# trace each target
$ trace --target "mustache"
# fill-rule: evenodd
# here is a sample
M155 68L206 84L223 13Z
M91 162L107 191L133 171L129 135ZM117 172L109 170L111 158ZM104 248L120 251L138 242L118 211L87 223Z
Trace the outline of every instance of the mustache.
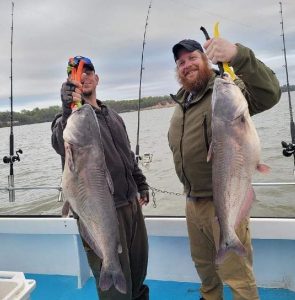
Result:
M199 71L199 67L195 66L192 66L188 67L188 68L184 70L184 74L183 75L185 76L192 71Z
M178 81L183 88L188 91L196 91L196 92L204 88L207 84L209 80L213 73L213 70L206 65L207 66L205 66L201 68L194 66L189 67L187 71L185 73L181 74L176 70L176 77ZM199 70L197 72L195 80L188 80L184 74L187 74L190 70L194 70L195 69Z

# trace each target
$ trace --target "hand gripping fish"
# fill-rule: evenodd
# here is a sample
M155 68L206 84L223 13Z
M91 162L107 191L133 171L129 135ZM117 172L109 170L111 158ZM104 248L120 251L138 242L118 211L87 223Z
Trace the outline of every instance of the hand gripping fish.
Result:
M213 201L220 226L220 240L219 247L216 258L216 263L220 263L224 260L225 254L229 251L233 251L239 255L246 255L246 251L244 247L236 234L235 229L241 221L248 216L254 197L254 192L251 183L252 176L256 170L263 173L269 172L269 167L260 163L260 141L253 122L249 114L247 101L239 88L228 75L223 78L217 78L214 84L212 100L212 140L208 154L207 161L212 160Z
M126 282L119 259L118 254L122 252L122 248L120 241L117 213L115 207L113 199L113 185L112 180L106 165L99 124L94 111L90 105L86 104L73 112L67 121L67 125L63 133L63 137L65 142L65 163L62 181L62 186L65 199L70 203L71 208L79 217L80 234L97 255L102 259L102 265L99 283L100 290L108 290L113 284L120 293L127 293Z

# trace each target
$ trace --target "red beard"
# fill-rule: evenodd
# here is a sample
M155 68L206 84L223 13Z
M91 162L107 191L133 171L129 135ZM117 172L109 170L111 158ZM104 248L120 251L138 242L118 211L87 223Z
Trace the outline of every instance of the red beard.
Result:
M191 91L197 92L203 89L207 84L212 75L212 69L205 63L200 69L196 66L192 66L187 72L193 70L198 70L198 72L195 80L194 81L188 80L185 76L181 74L176 70L177 79L178 81L183 87L186 91L188 91L193 92Z

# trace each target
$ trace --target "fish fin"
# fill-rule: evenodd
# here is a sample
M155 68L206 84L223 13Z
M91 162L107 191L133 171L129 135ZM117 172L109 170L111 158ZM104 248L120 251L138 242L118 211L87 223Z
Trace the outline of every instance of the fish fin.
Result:
M67 143L65 143L65 150L66 162L70 170L70 171L74 172L75 170L75 166L72 152L71 145Z
M268 165L264 164L258 164L256 168L257 168L257 169L260 173L267 174L269 173L271 169Z
M69 217L70 213L70 205L69 201L65 201L65 202L62 208L62 217Z
M85 240L88 245L95 253L99 258L103 259L103 255L101 250L95 241L95 240L91 235L87 229L87 226L85 225L83 220L79 217L79 230L80 234L84 240ZM88 227L91 226L91 222L88 222Z
M122 293L125 294L127 293L127 287L126 280L122 271L121 273L113 275L114 285L117 290Z
M234 232L231 240L226 241L223 239L221 239L220 247L216 256L215 262L216 264L220 264L224 261L226 254L230 251L235 252L237 255L242 256L246 256L247 253L245 248L239 239L235 232Z
M209 162L213 157L213 144L211 141L209 149L207 156L207 162Z
M217 252L219 248L220 238L220 228L219 221L217 216L215 216L212 220L212 230L214 242L216 250Z
M127 287L126 280L123 273L121 269L116 271L108 271L104 263L102 265L99 282L99 286L102 291L104 291L109 290L113 283L115 287L120 293L125 294L127 293Z

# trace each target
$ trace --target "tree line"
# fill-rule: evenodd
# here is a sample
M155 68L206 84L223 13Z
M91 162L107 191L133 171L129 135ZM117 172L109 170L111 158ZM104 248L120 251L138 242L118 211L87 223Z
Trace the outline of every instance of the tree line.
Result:
M61 106L51 106L47 108L35 108L32 110L22 110L19 112L14 112L13 117L14 121L14 125L21 125L39 123L47 122L51 122L58 113L62 112ZM138 110L138 99L132 100L122 100L118 101L112 100L103 101L103 103L112 108L119 113L134 111ZM170 96L163 96L159 97L148 97L142 98L140 103L141 109L145 109L157 107L163 107L174 103ZM0 127L5 127L10 126L10 111L0 112Z
M39 123L47 122L51 122L57 114L61 112L61 106L52 106L50 107L41 109L37 107L32 110L23 110L20 112L14 112L14 125L21 125ZM122 100L118 101L114 100L109 100L103 102L107 105L112 108L119 113L134 111L138 110L138 98L133 100ZM156 97L145 97L141 99L141 109L145 109L170 105L175 103L170 96L160 96ZM0 112L0 128L10 126L10 112L6 111L7 112ZM286 92L288 87L284 84L281 88L282 92ZM290 85L290 90L295 92L295 85Z
M284 85L282 86L281 87L282 92L287 92L287 85ZM295 85L289 85L290 91L295 91Z

